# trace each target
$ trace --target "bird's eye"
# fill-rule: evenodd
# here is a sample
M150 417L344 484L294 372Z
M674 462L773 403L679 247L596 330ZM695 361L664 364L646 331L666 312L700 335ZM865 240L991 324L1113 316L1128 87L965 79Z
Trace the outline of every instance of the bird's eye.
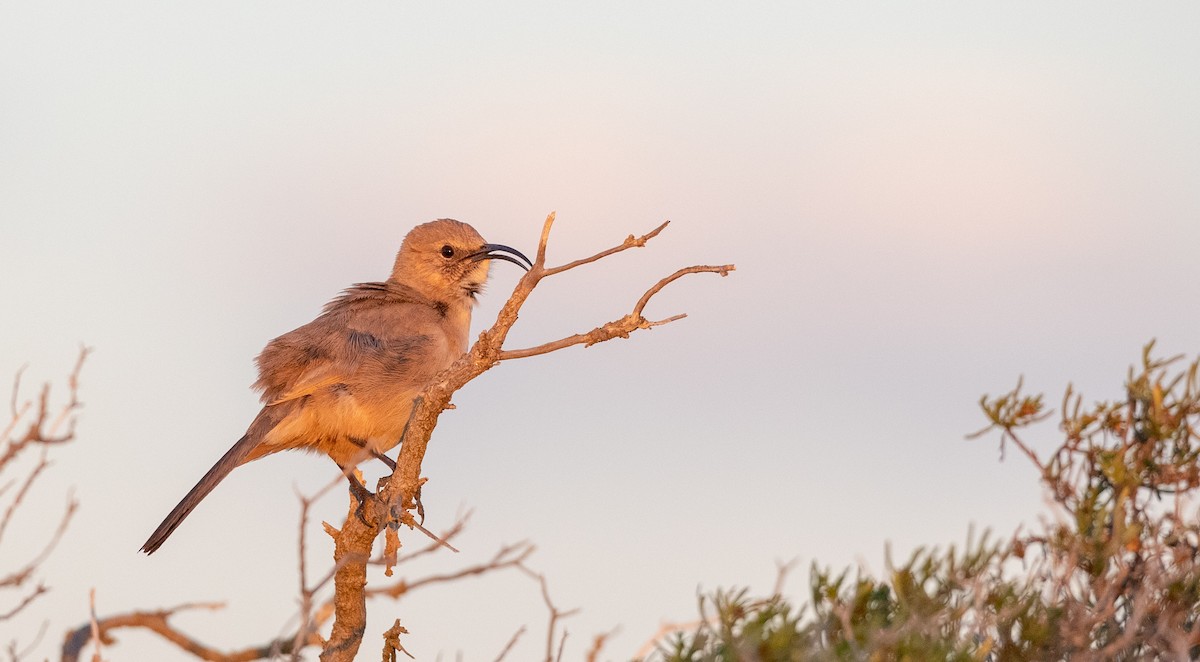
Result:
M449 245L445 245L441 247L440 252L443 257L447 259L454 257L454 249Z

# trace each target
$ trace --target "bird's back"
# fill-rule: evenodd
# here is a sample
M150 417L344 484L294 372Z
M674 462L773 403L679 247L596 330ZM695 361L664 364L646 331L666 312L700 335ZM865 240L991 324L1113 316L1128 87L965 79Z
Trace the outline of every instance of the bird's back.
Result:
M256 383L266 407L288 407L293 410L275 429L260 449L245 461L286 448L307 447L325 452L337 459L351 453L350 437L384 451L396 445L415 396L429 380L463 353L467 332L464 324L450 324L445 306L426 298L401 284L390 282L357 284L329 303L317 319L271 341L258 357L259 379Z

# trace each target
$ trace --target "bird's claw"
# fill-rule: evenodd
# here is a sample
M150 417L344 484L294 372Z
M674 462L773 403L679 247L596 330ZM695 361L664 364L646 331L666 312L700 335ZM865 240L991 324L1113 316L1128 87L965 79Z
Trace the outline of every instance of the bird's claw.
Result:
M372 449L372 455L377 459L384 463L393 473L397 467L397 463L384 453Z
M362 523L367 526L371 526L365 516L365 504L366 500L374 495L353 475L349 475L348 478L350 485L349 490L351 494L357 501L357 506L355 510L355 514Z
M397 522L404 522L407 509L402 506L392 506L390 513L392 521ZM418 525L423 525L425 517L424 507L420 497L420 487L414 496L414 500L417 512L419 518ZM412 522L411 515L408 516Z

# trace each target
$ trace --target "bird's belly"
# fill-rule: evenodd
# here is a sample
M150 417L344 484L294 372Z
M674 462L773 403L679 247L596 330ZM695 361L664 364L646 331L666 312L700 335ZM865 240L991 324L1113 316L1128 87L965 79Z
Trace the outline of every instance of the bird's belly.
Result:
M342 391L329 393L314 394L271 432L268 444L278 449L299 448L323 452L342 465L363 460L363 449L385 452L398 445L412 410L413 396L405 393L382 397L361 396Z

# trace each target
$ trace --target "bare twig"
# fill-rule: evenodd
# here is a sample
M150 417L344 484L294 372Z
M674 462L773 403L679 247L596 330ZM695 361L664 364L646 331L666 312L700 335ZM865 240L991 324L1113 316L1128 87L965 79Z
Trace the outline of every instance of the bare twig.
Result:
M1012 441L1025 456L1037 467L1044 473L1046 466L1040 460L1030 446L1023 442L1015 433L1012 429L1006 429L1001 438L1006 438Z
M80 352L74 367L68 378L68 399L55 416L51 415L50 386L46 383L39 392L36 408L31 401L20 402L20 389L25 367L19 368L14 376L9 403L11 417L0 438L5 447L0 455L0 474L12 468L25 451L38 449L37 461L19 478L8 479L0 489L0 493L9 497L9 489L18 486L0 517L0 544L4 541L17 511L32 495L34 486L51 464L47 455L48 446L73 441L75 414L81 406L78 397L79 374L89 351L85 346ZM78 502L68 494L68 502L59 523L41 550L22 566L0 577L0 589L20 589L30 580L57 546L77 509ZM0 611L0 622L9 620L25 610L50 589L40 581ZM11 659L16 660L23 656L13 640L8 648ZM16 434L16 429L28 422L23 434Z
M504 351L503 344L525 301L542 279L598 260L629 248L643 246L667 227L664 223L642 237L628 237L621 244L586 258L548 269L545 265L546 249L555 215L549 214L543 226L534 264L518 283L490 328L481 333L468 352L434 378L416 399L406 427L395 471L382 481L377 495L366 500L363 507L368 524L364 524L351 510L343 527L335 534L335 561L342 564L335 576L335 620L330 639L322 655L322 662L350 661L358 649L365 626L365 564L370 555L375 536L393 521L414 528L418 526L411 514L425 479L420 474L424 456L433 430L442 411L451 407L450 399L459 388L504 360L545 353L576 344L593 344L682 318L679 314L658 322L647 321L641 314L648 301L668 284L687 274L709 272L725 275L734 269L733 265L687 267L661 280L647 291L635 305L633 312L620 319L588 332L526 350ZM403 592L409 587L392 586L390 590ZM552 659L553 649L548 647L547 659Z
M34 589L22 598L10 609L6 612L0 613L0 621L8 620L15 616L28 606L29 604L48 591L48 588L40 582Z
M799 562L799 558L794 558L786 562L776 561L777 571L776 581L774 586L772 595L778 597L782 597L787 578L790 573L796 566Z
M9 645L9 654L11 662L17 662L29 655L39 646L49 626L49 621L43 620L35 636L24 648L19 651L16 650L16 642L12 641Z
M525 574L536 580L539 584L543 600L549 612L549 619L547 631L545 662L554 662L561 658L563 646L567 636L565 630L560 640L556 656L555 651L555 638L558 622L562 619L578 613L579 608L564 611L557 608L550 597L546 580L544 575L533 571L523 565L516 566Z
M656 631L647 639L643 643L637 650L633 656L633 660L642 660L656 649L660 641L667 636L674 633L694 630L707 624L709 622L703 619L676 623L662 623Z
M666 221L650 232L640 237L628 236L622 244L600 252L590 257L581 259L556 267L546 269L544 275L548 277L598 260L613 254L635 247L644 247L649 240L654 238L668 226L671 221ZM539 251L538 260L544 262L544 248L547 236L543 236L542 241L539 245Z
M94 587L89 590L89 615L90 633L91 637L90 642L94 642L95 649L93 655L93 662L101 662L103 642L101 637L99 624L97 620L95 605L95 589Z
M66 511L54 533L41 552L19 569L5 576L0 578L0 588L12 588L19 587L32 576L37 569L56 547L67 527L77 508L78 502L70 497ZM0 614L0 621L8 620L24 610L39 597L46 593L48 589L45 584L39 582L34 588L21 599L7 612Z
M410 581L402 580L395 582L390 585L365 589L366 597L389 597L395 600L411 591L428 585L451 582L468 577L483 575L498 570L510 568L523 568L522 564L536 549L525 541L501 547L493 557L486 562L469 566L454 572L445 574L437 574Z
M512 636L495 660L495 662L502 662L505 657L511 650L526 630L526 628L523 624Z
M52 552L57 545L65 531L78 506L78 502L73 497L69 497L67 508L54 533L41 552L20 569L0 579L0 587L20 586L30 577L37 568Z
M585 333L577 334L529 348L514 350L503 350L499 352L499 360L518 359L548 353L578 344L589 346L615 338L628 338L631 333L638 329L647 329L684 318L687 314L678 314L656 322L648 321L642 316L642 312L650 299L667 285L687 274L702 273L715 273L724 276L735 269L734 265L722 265L718 266L695 266L682 269L659 281L642 296L628 315Z
M559 645L557 649L557 653L554 658L554 662L561 662L565 648L566 641L569 635L569 631L564 627L563 633L559 641Z
M143 628L154 632L199 659L209 662L250 662L268 657L274 653L291 654L292 641L290 637L261 646L252 647L228 653L223 653L200 642L183 633L169 623L170 617L182 611L194 609L220 609L223 605L219 603L196 603L181 605L170 609L144 612L140 611L97 619L69 633L64 641L61 658L63 662L78 662L80 653L93 637L93 627L96 631L97 641L110 643L109 633L120 628ZM307 641L306 646L320 642Z
M465 526L473 511L467 511L458 518L453 525L444 531L433 541L428 544L423 548L409 554L398 556L396 563L399 564L411 561L422 556L435 552L443 547L442 542L451 540L456 537L464 530ZM383 563L381 560L372 560L373 564Z
M50 464L46 455L46 448L42 447L38 461L26 475L0 521L0 540L4 539L4 534L14 514L36 480Z
M49 406L49 384L44 385L39 395L38 408L25 433L16 439L11 435L20 421L30 409L32 403L27 403L19 407L17 390L20 385L20 370L14 382L14 390L10 404L12 419L5 431L6 449L0 457L0 472L23 451L32 445L49 445L66 443L73 439L73 416L82 405L78 399L78 376L85 360L91 350L83 346L72 373L68 376L69 400L61 409L52 423L46 424L50 415ZM57 432L64 421L68 422L68 432L64 434Z
M418 530L432 540L436 546L443 547L455 553L459 553L461 551L449 543L448 541L434 533L419 523L413 522L408 522L409 526Z
M595 635L592 645L586 654L585 658L586 662L596 662L605 644L609 638L617 633L618 627L611 630Z
M298 531L298 571L300 608L299 609L299 623L292 639L292 652L293 660L300 661L299 652L315 635L320 622L314 622L312 611L315 593L328 581L330 575L311 587L307 584L306 534L309 512L313 503L339 482L341 478L333 480L313 495L308 497L297 493L301 506Z
M396 653L401 652L410 658L414 658L403 646L400 641L400 635L409 633L406 629L402 626L399 619L395 619L394 626L384 633L383 662L396 662L397 658Z

